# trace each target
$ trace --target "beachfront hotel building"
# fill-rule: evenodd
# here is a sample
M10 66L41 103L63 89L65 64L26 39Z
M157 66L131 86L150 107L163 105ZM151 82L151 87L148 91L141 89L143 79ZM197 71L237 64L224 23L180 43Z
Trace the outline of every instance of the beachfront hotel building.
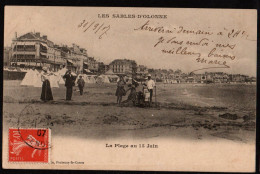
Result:
M16 33L16 35L12 42L12 52L11 65L21 67L21 68L26 67L41 67L46 66L51 68L54 69L58 66L65 64L65 60L61 56L60 50L59 50L54 47L54 43L52 41L48 40L46 35L40 36L40 32L34 33L30 32L19 37L18 38Z
M30 32L18 37L15 33L15 37L12 42L11 51L10 65L12 66L24 68L28 67L29 68L35 67L40 69L44 66L49 67L53 71L57 71L61 68L65 66L69 69L75 72L79 72L83 73L84 70L83 65L94 61L90 61L86 49L82 48L75 44L73 44L71 48L65 45L56 45L48 39L47 35L43 35L41 36L40 32Z
M137 64L134 60L124 59L116 59L109 64L109 69L115 74L122 75L126 75L136 73L137 68Z

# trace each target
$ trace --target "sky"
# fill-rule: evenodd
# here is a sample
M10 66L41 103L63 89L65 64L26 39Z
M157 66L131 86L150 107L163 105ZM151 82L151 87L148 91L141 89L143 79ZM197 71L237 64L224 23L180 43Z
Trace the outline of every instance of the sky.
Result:
M201 30L213 32L214 35L206 36L211 43L236 44L235 49L230 49L224 48L218 52L237 56L234 60L220 58L216 58L222 61L226 60L230 68L223 68L209 69L205 71L223 71L229 73L238 73L252 76L256 76L256 56L257 16L256 10L214 9L174 9L166 8L162 9L158 8L121 8L91 7L56 7L16 6L5 6L5 12L4 35L4 46L10 46L17 31L18 37L29 32L39 32L43 35L47 35L49 40L53 41L56 44L63 44L70 45L74 43L87 50L88 55L98 60L108 64L115 59L133 59L139 64L145 65L149 68L174 69L172 70L180 69L184 72L190 72L199 69L211 67L213 66L196 62L196 56L186 55L164 54L160 51L163 49L176 49L179 45L162 43L155 47L154 46L160 37L167 39L174 37L179 40L188 41L197 41L203 38L203 35L183 34L169 34L137 30L133 30L142 27L149 19L149 26L156 27L162 26L166 29L170 29L177 28L181 26L188 30ZM220 37L215 34L219 31L233 31L231 29L245 31L248 35L247 39L244 37L227 38L227 35ZM202 57L207 56L212 47L191 46L187 49L194 52L200 52ZM160 19L137 18L137 15L167 15L167 19ZM134 14L136 18L112 18L112 14ZM78 25L84 20L89 23L84 29ZM99 18L97 14L109 14L109 18ZM94 24L85 32L83 31L92 23ZM98 37L107 30L106 34L102 35L102 40ZM95 31L93 28L95 24L99 24ZM197 72L203 73L205 69ZM96 33L97 28L102 27Z

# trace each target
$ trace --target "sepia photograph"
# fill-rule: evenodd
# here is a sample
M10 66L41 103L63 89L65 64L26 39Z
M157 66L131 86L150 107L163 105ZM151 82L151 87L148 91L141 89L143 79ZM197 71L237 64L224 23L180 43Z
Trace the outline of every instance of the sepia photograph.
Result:
M2 164L5 169L60 169L162 171L201 171L224 172L253 172L255 168L256 110L257 32L257 10L247 9L144 8L109 7L13 6L5 6L4 23L3 88L3 125Z

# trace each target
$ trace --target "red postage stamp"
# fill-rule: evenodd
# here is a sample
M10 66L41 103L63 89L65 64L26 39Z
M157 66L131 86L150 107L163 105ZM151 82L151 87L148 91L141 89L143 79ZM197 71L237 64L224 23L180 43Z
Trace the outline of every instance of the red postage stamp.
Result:
M42 128L44 129L32 128L34 129L28 128L24 129L18 128L10 128L9 131L9 162L35 162L48 163L49 161L50 153L49 155L50 143L50 129Z

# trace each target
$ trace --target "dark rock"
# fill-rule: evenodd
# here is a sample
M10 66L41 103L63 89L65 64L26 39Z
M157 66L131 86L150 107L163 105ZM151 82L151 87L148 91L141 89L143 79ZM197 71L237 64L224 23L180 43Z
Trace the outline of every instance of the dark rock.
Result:
M237 120L238 118L237 114L234 114L226 113L224 114L220 114L219 117L226 119L233 120Z

